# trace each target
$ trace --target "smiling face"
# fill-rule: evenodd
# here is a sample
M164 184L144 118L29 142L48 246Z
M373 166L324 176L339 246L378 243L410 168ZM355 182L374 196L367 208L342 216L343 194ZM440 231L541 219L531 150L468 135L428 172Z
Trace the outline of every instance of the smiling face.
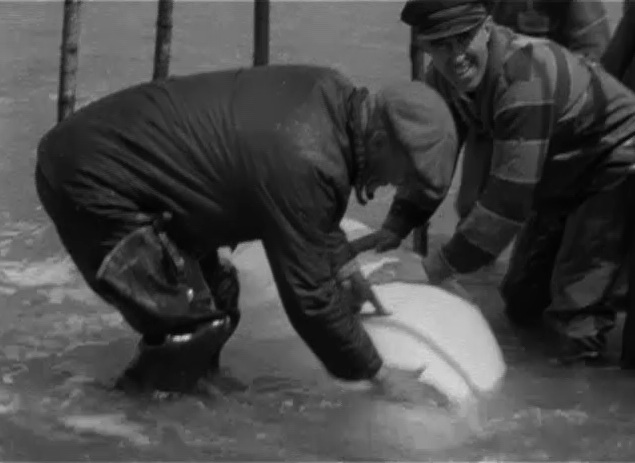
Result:
M488 17L483 24L469 31L452 36L438 39L419 41L422 49L431 56L433 66L458 90L462 92L471 92L477 88L485 75L489 54L488 49L492 20Z

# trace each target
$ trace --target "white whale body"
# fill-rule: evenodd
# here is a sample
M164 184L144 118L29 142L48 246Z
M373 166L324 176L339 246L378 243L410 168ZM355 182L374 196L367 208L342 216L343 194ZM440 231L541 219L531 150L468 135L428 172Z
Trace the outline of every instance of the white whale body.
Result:
M475 305L458 296L438 287L428 285L396 282L373 287L378 297L392 313L386 317L363 317L363 323L386 364L413 370L426 366L419 380L434 386L454 402L464 402L496 391L504 376L506 368L501 351L488 323ZM259 304L281 304L263 248L258 241L241 244L230 256L240 273L243 294L242 298L257 298ZM406 250L400 249L393 252L381 255L370 252L358 257L363 273L368 274L383 265L399 258ZM372 232L365 224L348 219L343 219L342 227L351 239ZM361 313L373 311L367 303Z

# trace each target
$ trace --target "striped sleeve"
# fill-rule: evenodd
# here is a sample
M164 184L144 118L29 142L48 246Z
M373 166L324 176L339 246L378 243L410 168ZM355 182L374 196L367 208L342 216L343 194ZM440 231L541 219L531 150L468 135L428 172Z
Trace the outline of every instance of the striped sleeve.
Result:
M553 126L554 106L552 86L545 83L545 79L534 79L515 83L508 89L498 103L494 118L494 145L490 173L485 187L475 207L457 229L453 237L442 250L444 259L454 272L460 273L471 272L493 261L510 243L528 215L532 206L534 191L541 176L543 165L547 155Z

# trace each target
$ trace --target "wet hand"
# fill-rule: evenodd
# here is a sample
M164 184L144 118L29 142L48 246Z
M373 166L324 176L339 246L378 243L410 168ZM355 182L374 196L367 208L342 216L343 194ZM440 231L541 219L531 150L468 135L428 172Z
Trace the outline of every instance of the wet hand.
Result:
M362 305L366 302L369 302L375 310L374 315L385 316L390 315L391 313L378 298L370 283L359 270L353 274L349 280L353 291L359 301Z
M424 366L414 370L406 370L388 366L384 364L373 378L355 381L344 381L337 378L333 378L336 383L344 389L355 391L371 391L376 395L387 397L391 396L395 396L398 385L404 386L413 385L414 380L419 385L418 379L424 370Z
M413 253L406 253L397 260L387 262L377 269L373 271L367 276L367 280L373 285L378 285L397 282L420 284L428 284L429 280L428 276L423 265L422 260L419 256Z
M431 385L419 380L425 368L425 365L413 370L408 370L390 366L384 365L373 381L374 387L371 391L377 396L382 399L394 402L418 404L432 403L438 406L443 406L447 405L447 397Z
M361 272L355 260L353 260L344 266L339 273L338 278L342 287L350 296L351 300L351 304L355 313L359 313L366 302L369 302L375 310L373 315L386 316L391 314L379 299L372 288L370 283Z

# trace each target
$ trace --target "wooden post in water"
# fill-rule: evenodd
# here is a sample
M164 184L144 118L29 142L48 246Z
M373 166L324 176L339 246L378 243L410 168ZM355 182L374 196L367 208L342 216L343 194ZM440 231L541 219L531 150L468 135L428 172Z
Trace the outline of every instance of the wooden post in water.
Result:
M413 27L411 27L410 55L411 61L411 76L412 80L417 80L422 81L424 80L426 64L425 61L425 54L420 48L416 46L416 29Z
M411 27L410 55L411 63L411 80L423 81L425 76L426 62L425 55L421 49L416 46L416 31L414 27ZM429 241L429 224L413 229L413 250L423 256L428 255Z
M173 14L174 0L158 0L158 9L156 25L156 30L155 49L153 71L153 80L165 79L169 73L172 34L173 20L172 18Z
M254 41L253 64L255 66L261 66L269 64L270 20L270 0L254 0Z
M73 113L75 107L78 63L80 24L80 18L81 0L65 0L64 5L60 67L59 74L57 119L59 123L68 116Z

